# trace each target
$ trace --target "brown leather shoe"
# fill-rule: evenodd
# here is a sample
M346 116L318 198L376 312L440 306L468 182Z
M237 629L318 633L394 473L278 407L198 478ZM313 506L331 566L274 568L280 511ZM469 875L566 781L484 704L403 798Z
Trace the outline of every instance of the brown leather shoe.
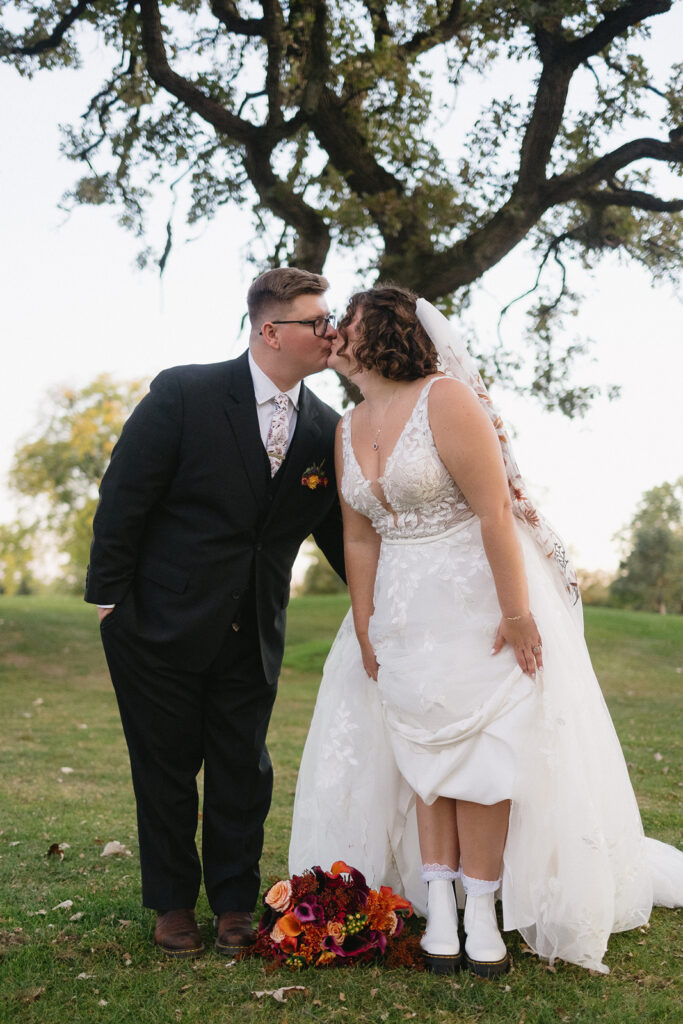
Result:
M167 956L174 958L189 958L198 956L205 949L196 923L193 909L176 909L158 913L154 936L154 941Z
M219 916L217 924L218 932L214 948L219 952L229 956L234 956L243 951L256 942L256 932L252 927L252 916L251 912L231 911L226 911Z

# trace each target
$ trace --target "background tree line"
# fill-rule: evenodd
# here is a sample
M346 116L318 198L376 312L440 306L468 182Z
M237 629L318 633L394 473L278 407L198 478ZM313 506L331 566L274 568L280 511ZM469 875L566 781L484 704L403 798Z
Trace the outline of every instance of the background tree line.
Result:
M52 569L58 569L56 587L80 594L83 590L98 486L126 418L146 391L146 381L117 382L102 374L81 390L65 388L52 391L46 399L43 416L32 437L19 443L10 474L10 486L24 504L19 522L0 526L0 592L8 595L30 593L42 587L35 566L42 549L49 548L58 555ZM646 491L629 526L622 532L623 557L615 580L602 573L583 573L582 589L586 602L667 613L683 614L683 477L672 483L666 483ZM303 592L323 594L344 591L344 586L316 549L304 579Z

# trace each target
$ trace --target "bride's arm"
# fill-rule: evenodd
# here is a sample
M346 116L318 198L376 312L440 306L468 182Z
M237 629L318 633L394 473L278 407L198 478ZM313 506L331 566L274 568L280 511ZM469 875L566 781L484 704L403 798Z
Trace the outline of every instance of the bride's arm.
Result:
M528 589L522 551L516 532L505 468L499 443L492 423L475 395L467 386L456 380L447 380L432 387L429 396L429 415L432 431L440 457L480 521L484 547L493 576L503 617L494 646L495 653L507 642L513 646L519 666L531 675L542 666L541 651L533 652L532 648L540 644L538 630L529 609Z
M346 573L351 601L355 629L361 650L364 668L370 677L377 681L378 664L368 636L369 621L374 609L373 598L380 544L380 538L367 518L353 509L344 501L341 490L343 472L342 427L340 421L335 438L335 466L342 512Z

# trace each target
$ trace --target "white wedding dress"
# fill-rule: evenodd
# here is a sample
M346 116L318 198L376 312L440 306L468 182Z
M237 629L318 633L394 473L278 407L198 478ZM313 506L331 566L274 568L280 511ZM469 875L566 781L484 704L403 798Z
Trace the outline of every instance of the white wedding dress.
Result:
M355 509L368 517L382 538L369 633L380 665L377 684L365 673L349 612L328 656L298 778L290 851L290 872L343 859L363 872L371 886L391 885L425 913L427 888L421 878L414 792L429 804L439 795L490 804L508 798L512 801L501 892L505 929L518 929L530 947L550 961L557 957L602 972L609 933L645 924L653 902L669 906L683 904L683 853L643 835L638 809L618 740L591 665L584 640L580 603L572 607L560 575L521 521L517 526L524 554L532 609L543 641L545 669L533 681L520 670L508 645L496 656L490 654L500 617L492 575L483 547L479 522L440 459L429 426L428 396L440 377L427 382L378 482L386 502L381 501L361 471L352 446L350 410L343 419L343 497Z

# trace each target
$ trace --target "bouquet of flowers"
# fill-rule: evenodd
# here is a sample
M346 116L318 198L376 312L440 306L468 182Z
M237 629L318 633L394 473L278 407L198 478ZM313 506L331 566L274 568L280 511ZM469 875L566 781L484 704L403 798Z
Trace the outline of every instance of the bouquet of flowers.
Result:
M411 904L393 892L390 887L383 886L377 891L369 888L362 873L338 860L327 872L317 866L289 879L276 882L264 895L265 910L260 921L254 952L293 969L309 966L346 965L371 961L386 952L388 942L400 936L403 927L403 918L413 913Z

